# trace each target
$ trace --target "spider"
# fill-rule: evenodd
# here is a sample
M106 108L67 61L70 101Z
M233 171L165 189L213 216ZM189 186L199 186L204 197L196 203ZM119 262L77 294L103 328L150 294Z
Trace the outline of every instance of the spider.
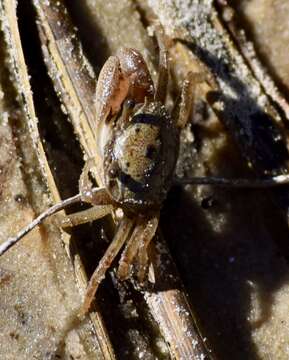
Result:
M165 106L168 78L168 66L167 51L163 43L159 41L160 50L158 76L155 86L141 53L131 48L121 48L116 56L109 57L101 70L97 84L95 102L95 137L98 141L98 151L94 158L87 160L79 180L79 194L65 200L53 206L41 214L15 236L10 238L0 245L0 256L46 218L73 203L81 201L94 205L89 209L63 217L59 222L62 227L69 227L102 218L113 210L120 208L124 211L112 241L89 281L82 309L84 315L89 309L99 285L105 276L107 270L123 247L117 272L119 279L124 280L130 277L132 267L135 266L139 283L144 283L148 267L148 247L157 230L161 206L174 180L174 173L179 151L180 133L187 123L190 117L196 84L202 81L210 81L203 74L188 73L183 83L181 91L170 114ZM179 180L179 183L192 184L209 184L240 187L265 187L288 183L288 175L280 175L272 178L251 180L244 179L198 178ZM89 174L93 167L97 169L101 187L93 187L89 179Z

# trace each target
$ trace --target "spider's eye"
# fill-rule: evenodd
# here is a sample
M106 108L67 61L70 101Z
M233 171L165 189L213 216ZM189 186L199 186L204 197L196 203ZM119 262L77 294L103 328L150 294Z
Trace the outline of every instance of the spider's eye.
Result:
M125 100L124 104L124 108L131 109L133 109L135 105L135 103L132 99L128 99L126 100Z

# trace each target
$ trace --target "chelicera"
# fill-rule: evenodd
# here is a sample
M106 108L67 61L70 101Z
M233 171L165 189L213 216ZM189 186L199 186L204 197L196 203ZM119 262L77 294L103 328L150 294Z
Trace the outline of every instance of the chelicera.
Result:
M174 172L178 156L180 132L187 123L191 113L194 90L197 82L204 81L204 77L190 72L183 83L182 89L170 114L165 106L168 78L168 68L167 51L160 40L160 49L158 78L155 86L142 55L136 49L122 48L116 56L110 56L101 70L97 84L95 102L95 136L98 147L98 153L86 162L79 183L79 194L51 207L15 236L10 238L0 246L0 256L34 227L40 224L44 219L71 204L81 200L93 205L90 209L61 218L60 223L62 227L72 226L102 218L113 210L121 208L123 212L114 237L89 282L83 306L83 313L88 311L98 287L112 263L123 247L119 263L117 274L122 281L131 275L132 268L136 268L138 281L143 284L148 268L148 247L157 230L161 206L174 180ZM184 180L183 183L200 184L212 184L226 186L256 187L271 186L288 183L288 176L281 175L277 177L259 180L208 178L193 178ZM94 189L89 179L89 172L96 167L100 181L100 187Z

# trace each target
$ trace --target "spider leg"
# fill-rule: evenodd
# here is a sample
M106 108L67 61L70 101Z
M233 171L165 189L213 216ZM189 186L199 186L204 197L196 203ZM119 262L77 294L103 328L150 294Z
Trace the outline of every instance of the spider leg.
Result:
M137 253L143 233L145 229L145 224L143 220L139 218L133 231L129 239L123 252L122 253L121 258L119 262L119 266L118 270L117 275L120 280L124 280L128 278L129 277L129 273L130 267Z
M95 159L96 158L89 158L86 162L80 176L79 183L79 193L80 191L82 201L95 205L99 206L100 205L104 205L111 204L112 202L111 198L110 198L105 189L106 188L100 188L99 191L95 192L92 191L93 187L92 183L89 178L89 173L95 166L98 171Z
M72 227L99 219L109 214L110 214L113 209L112 205L98 205L100 206L95 206L91 208L71 214L62 216L58 215L57 220L58 225L64 228L68 227Z
M109 268L125 242L135 222L125 217L121 221L113 240L102 258L99 263L97 267L89 281L83 305L82 304L81 314L84 315L89 309L93 300L99 285L103 279L108 268Z
M172 116L175 121L177 128L183 129L186 125L190 117L192 110L196 86L200 83L208 80L208 74L204 73L197 73L189 72L186 77L183 83L182 87L181 92L177 99L173 109Z
M79 187L80 193L82 193L84 197L86 192L91 190L92 186L92 184L89 178L89 173L94 166L96 165L95 160L94 158L90 158L86 161L79 179Z
M139 250L142 255L140 264L141 272L141 278L146 271L147 257L147 248L154 235L158 225L158 220L159 216L158 215L152 218L144 217L146 218L139 218L135 228L123 252L119 263L118 276L121 280L125 280L129 277L129 273L130 267Z
M158 226L159 220L159 214L157 214L157 215L148 221L147 225L146 230L143 236L143 240L139 248L138 253L138 279L141 285L144 281L145 277L147 273L149 261L148 253L148 249L149 245L155 234Z
M19 231L16 235L9 238L0 245L0 256L5 253L8 249L18 242L27 234L37 226L43 223L44 220L69 206L73 204L78 203L82 201L82 195L80 193L76 195L61 201L52 206L43 212L29 224ZM98 200L99 209L89 209L84 217L78 214L72 214L76 216L74 219L72 215L69 215L72 217L71 222L76 224L87 222L93 219L99 218L105 216L108 211L108 207L111 209L112 204L104 188L92 188L91 191L93 198ZM66 226L71 226L68 218ZM89 212L94 215L88 219ZM66 223L65 217L63 217L63 222ZM58 223L61 227L61 219Z
M156 35L159 47L159 59L158 74L156 88L154 97L156 102L157 101L164 103L165 102L167 93L168 77L168 52L165 46L164 41L162 30L156 32Z

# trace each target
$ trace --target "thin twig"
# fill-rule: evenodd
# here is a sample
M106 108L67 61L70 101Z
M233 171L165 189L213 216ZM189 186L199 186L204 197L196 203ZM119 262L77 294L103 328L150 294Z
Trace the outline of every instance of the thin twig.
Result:
M260 188L277 187L277 186L289 184L289 175L279 175L274 177L254 179L234 178L231 179L218 177L196 177L180 179L181 178L175 178L174 183L181 185L210 185L222 187L243 188Z

